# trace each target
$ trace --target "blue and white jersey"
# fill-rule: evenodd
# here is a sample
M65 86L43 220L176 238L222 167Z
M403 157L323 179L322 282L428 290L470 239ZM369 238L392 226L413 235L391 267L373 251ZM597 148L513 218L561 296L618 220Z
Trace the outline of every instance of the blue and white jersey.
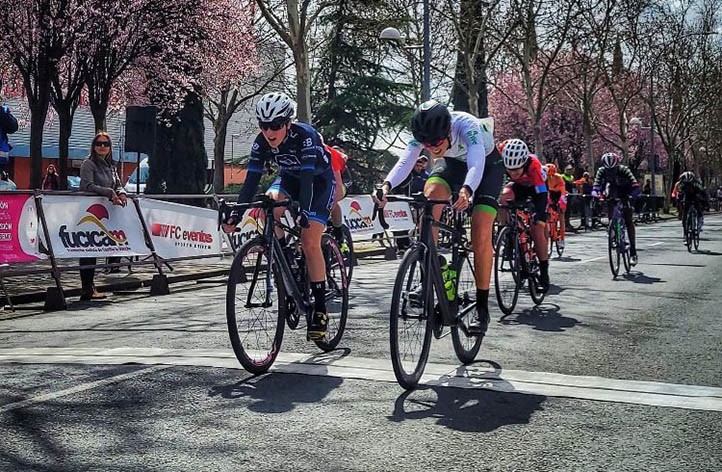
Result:
M270 146L262 133L259 133L252 146L247 169L249 173L262 173L267 159L273 159L279 167L281 174L288 174L298 177L301 172L309 170L313 171L313 175L319 175L330 169L330 159L324 148L322 139L319 133L309 124L297 122L291 124L286 137L282 143L276 148Z
M449 139L450 143L449 149L444 153L443 157L456 159L467 164L467 174L464 181L464 185L468 185L471 189L476 190L482 180L486 158L494 149L494 143L492 134L480 120L469 113L453 111L451 115L451 126ZM417 141L412 139L409 143L404 154L389 173L385 180L389 182L393 188L403 182L412 170L423 149L423 145Z

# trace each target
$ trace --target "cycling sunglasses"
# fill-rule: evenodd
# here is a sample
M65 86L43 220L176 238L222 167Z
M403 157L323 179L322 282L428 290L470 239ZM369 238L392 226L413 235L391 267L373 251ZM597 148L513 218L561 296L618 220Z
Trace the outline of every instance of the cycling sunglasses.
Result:
M287 118L277 118L270 122L265 122L259 121L258 123L260 128L265 131L268 130L277 131L284 127L289 121Z
M435 140L432 140L426 141L422 143L425 147L429 148L430 147L438 147L442 144L445 139L447 139L446 137L442 137Z

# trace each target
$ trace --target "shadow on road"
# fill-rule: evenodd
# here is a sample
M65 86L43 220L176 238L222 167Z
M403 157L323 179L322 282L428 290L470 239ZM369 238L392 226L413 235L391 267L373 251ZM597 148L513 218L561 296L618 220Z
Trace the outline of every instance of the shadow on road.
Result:
M568 256L560 256L555 257L551 257L550 260L562 262L576 262L581 261L581 259Z
M657 277L651 277L646 275L642 272L638 271L633 271L624 275L623 278L634 283L647 284L662 283L666 283L666 281L661 279Z
M393 422L398 422L434 418L437 424L453 430L465 432L490 432L508 425L528 424L533 413L544 408L540 405L546 400L545 396L474 389L442 387L433 386L431 387L420 387L416 390L403 392L395 401L393 413L387 418ZM497 380L495 384L502 382Z
M233 384L225 385L218 385L211 387L208 396L213 397L218 396L231 400L244 400L244 404L249 403L248 410L259 413L283 413L291 411L299 404L316 404L321 401L333 390L339 387L343 382L342 378L319 376L314 375L286 374L280 375L266 374L258 377L250 377Z
M698 254L699 254L715 256L719 256L722 255L722 253L717 252L708 250L700 249L702 250L698 250L694 252Z
M536 330L552 332L563 332L580 324L581 322L574 318L563 316L560 312L560 307L555 304L544 303L538 306L526 309L512 318L513 315L506 315L500 318L500 323L506 325L527 325L531 326Z

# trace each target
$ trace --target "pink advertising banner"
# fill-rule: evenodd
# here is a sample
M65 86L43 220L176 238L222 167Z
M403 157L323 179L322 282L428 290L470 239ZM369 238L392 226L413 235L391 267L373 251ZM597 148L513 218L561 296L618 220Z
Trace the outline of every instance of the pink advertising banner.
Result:
M38 222L35 204L33 195L23 194L13 194L1 193L0 198L0 263L7 264L23 263L45 258L38 250Z

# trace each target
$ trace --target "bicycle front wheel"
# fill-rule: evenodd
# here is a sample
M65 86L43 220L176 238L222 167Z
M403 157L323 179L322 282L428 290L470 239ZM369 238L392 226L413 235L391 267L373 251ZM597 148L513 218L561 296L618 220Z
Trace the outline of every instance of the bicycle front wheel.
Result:
M618 276L620 263L620 254L618 250L618 245L619 241L616 228L616 221L611 221L608 227L608 251L610 267L612 273L615 278Z
M458 323L462 323L467 327L476 317L476 287L474 266L469 254L465 253L461 260L460 269L458 270L456 282L456 304L459 316ZM456 355L460 362L467 364L473 362L480 349L482 343L483 337L479 336L467 336L456 325L451 328L452 341Z
M495 245L494 271L495 293L499 307L503 313L507 315L511 314L514 309L517 302L521 284L520 267L520 257L518 244L513 235L512 230L508 227L503 227L500 232Z
M315 340L316 346L325 351L330 351L337 347L343 335L347 321L348 309L348 281L343 256L335 239L327 234L323 234L321 242L322 253L324 257L326 273L326 305L328 317L327 331L323 339Z
M235 354L241 364L248 372L258 375L266 372L274 362L280 350L284 332L285 300L285 290L275 265L269 258L268 245L264 238L260 237L251 240L240 247L233 260L228 279L226 299L226 315L231 343Z
M392 299L390 318L390 345L392 364L396 378L400 385L407 390L415 388L423 373L430 352L431 336L430 316L433 306L429 306L427 295L423 292L424 275L424 255L423 248L417 245L409 249L404 256L397 272Z

